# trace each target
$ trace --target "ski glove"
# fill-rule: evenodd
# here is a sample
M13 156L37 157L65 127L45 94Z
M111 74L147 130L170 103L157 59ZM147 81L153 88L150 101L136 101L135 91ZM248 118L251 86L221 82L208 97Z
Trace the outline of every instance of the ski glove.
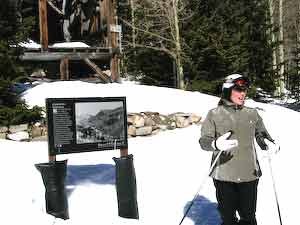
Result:
M267 133L263 132L261 133L256 133L255 135L257 143L260 147L263 150L267 150L272 152L270 153L275 153L275 154L279 152L280 151L280 147L279 144L275 143L275 142Z
M235 139L231 140L229 138L233 132L229 131L218 138L212 142L212 146L215 150L224 151L228 152L232 150L233 148L238 146L238 140Z
M258 145L259 145L262 150L269 150L270 143L271 144L275 145L275 141L265 132L257 132L256 134L255 132L255 137ZM266 142L267 140L268 144Z
M271 141L267 139L264 140L266 145L266 149L264 150L268 150L268 151L272 153L270 154L277 154L280 150L280 148L279 144L278 144L273 140Z

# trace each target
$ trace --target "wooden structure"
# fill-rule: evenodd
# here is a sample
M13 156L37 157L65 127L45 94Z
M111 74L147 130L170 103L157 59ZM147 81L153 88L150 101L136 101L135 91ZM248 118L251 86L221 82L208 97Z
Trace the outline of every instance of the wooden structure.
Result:
M118 41L119 32L122 32L118 29L116 9L117 0L95 0L99 2L100 10L98 16L101 20L95 20L93 26L94 28L99 25L107 24L107 28L104 42L106 46L88 47L83 47L61 48L48 46L48 31L47 8L48 3L52 7L54 7L51 0L39 0L39 19L40 41L41 49L26 49L23 56L21 58L22 60L39 61L60 61L60 80L67 80L70 78L69 67L69 61L76 60L82 60L96 72L99 78L105 82L113 82L118 80L119 76L118 60L118 55L120 52ZM99 60L110 60L110 75L106 74L94 63L90 60ZM57 7L55 11L62 14L63 9L61 12ZM105 37L99 37L99 39L103 38Z

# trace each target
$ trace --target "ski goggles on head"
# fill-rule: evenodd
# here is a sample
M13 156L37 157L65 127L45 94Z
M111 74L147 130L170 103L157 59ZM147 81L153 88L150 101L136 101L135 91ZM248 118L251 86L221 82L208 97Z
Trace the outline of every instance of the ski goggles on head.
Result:
M233 90L234 89L238 91L244 91L248 90L250 86L250 82L248 78L246 77L240 77L242 78L238 78L232 81L233 86Z
M227 89L234 89L238 91L245 91L250 88L250 81L247 77L239 75L240 74L232 74L225 78L225 82L223 83L222 90Z

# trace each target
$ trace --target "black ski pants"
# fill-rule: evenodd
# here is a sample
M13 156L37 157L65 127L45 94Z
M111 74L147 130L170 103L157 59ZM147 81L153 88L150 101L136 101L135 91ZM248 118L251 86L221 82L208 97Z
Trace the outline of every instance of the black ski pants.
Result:
M216 190L216 195L218 203L218 209L220 213L222 221L222 225L257 225L255 213L256 213L257 191L258 179L254 181L248 182L244 182L238 183L221 181L214 179L214 183ZM236 215L236 212L238 212L240 218L239 221Z

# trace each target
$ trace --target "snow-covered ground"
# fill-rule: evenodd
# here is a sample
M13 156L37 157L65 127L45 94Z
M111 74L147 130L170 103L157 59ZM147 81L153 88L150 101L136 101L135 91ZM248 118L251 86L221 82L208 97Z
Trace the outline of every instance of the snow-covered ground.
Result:
M138 203L140 220L118 218L116 189L114 185L115 177L115 167L112 157L119 157L119 150L71 154L57 156L57 160L68 159L68 164L66 185L68 197L70 220L57 219L45 213L44 188L40 174L35 168L33 164L47 161L47 142L16 142L5 140L0 140L0 147L2 154L0 166L2 180L0 187L1 213L0 224L28 224L49 225L56 224L63 225L102 224L107 225L136 224L151 225L155 224L172 225L178 224L206 175L210 164L211 153L201 150L198 142L201 126L193 125L187 128L166 131L150 137L129 138L129 153L133 154L136 173ZM217 105L218 98L200 93L150 86L136 85L128 83L120 84L94 84L77 81L67 81L41 84L27 91L23 96L28 104L44 106L46 97L70 97L127 96L127 112L155 111L164 114L178 112L195 113L204 117L209 110ZM281 145L281 151L272 157L272 164L282 217L283 225L293 225L298 223L298 204L300 200L298 192L300 188L298 180L298 163L300 155L299 144L300 113L278 106L260 103L248 100L246 104L257 108L264 120L266 126L272 136ZM268 161L263 151L258 151L263 174L260 180L258 190L257 218L260 225L280 225L279 221ZM209 177L183 224L208 225L219 225L220 219L218 213L214 187Z
M90 46L82 42L64 42L60 43L55 43L49 46L49 48L86 48L90 47ZM20 46L24 48L33 49L37 49L41 48L41 45L37 43L32 40L28 40L27 42L20 43Z

